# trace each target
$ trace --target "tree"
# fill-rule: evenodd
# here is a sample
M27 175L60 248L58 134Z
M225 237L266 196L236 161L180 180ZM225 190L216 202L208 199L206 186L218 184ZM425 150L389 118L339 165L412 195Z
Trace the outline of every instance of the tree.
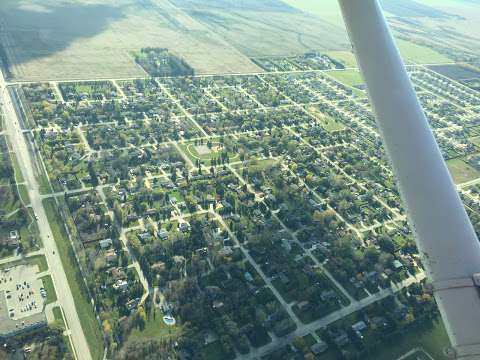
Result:
M137 315L136 324L139 329L142 330L144 329L146 324L147 318L145 311L143 307L144 306L139 306L139 307L137 311Z
M364 255L365 259L368 263L372 265L376 263L378 261L380 253L372 246L371 246L367 248Z
M96 171L95 172L93 161L89 161L88 164L88 169L91 180L93 186L97 186L98 184L98 179Z
M383 251L390 253L394 253L395 249L395 245L393 241L387 235L383 234L379 237L378 244Z
M304 338L299 336L296 336L293 341L293 345L298 349L303 352L307 349L307 345Z

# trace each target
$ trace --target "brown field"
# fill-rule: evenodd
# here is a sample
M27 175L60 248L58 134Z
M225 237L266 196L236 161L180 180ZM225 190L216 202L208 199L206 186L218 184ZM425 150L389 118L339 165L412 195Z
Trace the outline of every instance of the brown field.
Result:
M192 0L171 0L178 8L182 9L193 18L207 27L213 32L219 35L242 52L250 57L279 56L291 56L301 54L311 50L325 51L330 50L346 50L350 48L346 33L341 27L327 22L319 17L297 9L277 0L265 0L261 1L245 0L212 0L208 1Z
M0 4L0 25L2 29L2 43L8 55L10 66L14 79L22 80L78 79L145 76L144 72L134 61L130 53L144 47L165 47L182 57L200 74L211 73L235 73L261 71L256 65L217 35L166 0L83 0L74 2L66 0L24 1L2 0Z

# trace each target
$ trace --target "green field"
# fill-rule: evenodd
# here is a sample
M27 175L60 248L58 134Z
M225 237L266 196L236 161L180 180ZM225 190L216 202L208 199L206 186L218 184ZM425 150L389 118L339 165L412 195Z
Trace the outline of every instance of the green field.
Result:
M24 179L21 171L18 162L16 155L12 152L11 151L10 155L13 167L14 167L15 179L17 183L21 183L24 182Z
M335 60L336 60L342 63L345 67L349 68L353 67L357 67L357 64L355 56L352 52L348 51L330 51L325 54L329 56Z
M326 73L345 85L352 87L353 87L357 85L362 85L364 82L361 75L359 71L355 70L346 70L342 71L330 71Z
M209 147L205 144L201 145L194 145L194 143L189 143L181 144L180 147L185 153L194 163L199 159L205 166L210 166L210 161L213 159L218 159L224 151L223 147L220 143L213 141L211 150L207 148ZM230 161L238 160L238 154L234 154L229 152L228 155Z
M458 158L459 159L452 159L447 161L447 165L454 180L456 184L458 184L470 181L480 177L480 173L472 167L462 160Z
M477 146L478 147L480 147L480 136L477 136L469 138L470 142Z
M157 339L161 338L166 340L167 339L172 339L177 337L181 334L182 328L180 325L168 326L163 322L163 313L159 310L155 310L155 318L153 314L151 314L150 319L147 320L145 327L143 330L137 328L133 329L130 334L129 339L133 339L137 338L142 340Z
M375 350L375 354L369 355L369 360L389 360L396 359L416 347L422 348L436 360L444 360L448 358L443 354L445 347L449 346L449 340L443 324L440 320L431 327L425 326L410 329L407 333L397 336L376 346Z
M61 310L62 309L58 306L55 306L52 310L52 311L54 315L55 321L56 321L62 325L65 329L65 324Z
M26 186L24 184L20 184L19 186L18 184L18 191L21 199L26 206L30 204L30 199L28 194L28 190Z
M307 109L314 114L319 121L321 126L327 131L329 132L340 131L346 128L345 127L342 123L341 123L337 121L333 118L319 111L316 107L312 106Z
M326 21L338 26L343 30L345 27L339 6L337 0L324 0L320 1L302 0L285 0L286 3L301 10L315 15ZM447 63L452 62L452 60L434 50L427 47L415 44L405 40L397 39L396 41L402 55L406 62L413 62L422 64L433 63ZM355 60L353 55L346 51L329 53L333 58L345 63L346 67L355 66Z
M77 312L80 316L80 319L93 359L97 360L102 358L103 354L103 336L88 297L86 288L77 264L66 230L56 209L55 199L49 198L42 201L45 209L62 262L74 300Z
M340 71L333 71L325 72L333 78L352 89L355 96L360 97L366 97L366 92L361 90L357 87L364 84L363 78L358 70L344 70Z
M451 63L452 60L434 50L427 47L415 44L411 42L400 39L396 39L396 43L403 57L405 62L410 62L422 64L443 63Z

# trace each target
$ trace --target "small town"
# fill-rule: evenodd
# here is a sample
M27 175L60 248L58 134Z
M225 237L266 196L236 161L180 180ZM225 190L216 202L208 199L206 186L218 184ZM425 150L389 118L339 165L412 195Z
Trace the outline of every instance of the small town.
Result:
M71 358L71 340L56 296L64 296L56 282L54 290L50 273L62 266L92 354L144 354L172 352L185 359L358 359L365 359L400 336L439 326L439 315L401 202L359 71L317 52L291 58L254 59L266 72L257 74L196 76L184 62L179 74L166 71L147 78L13 83L8 87L19 124L3 124L0 181L2 203L0 277L0 299L1 337L9 347L21 343L25 353L42 351L50 359ZM408 65L408 71L476 231L480 231L480 100L477 92L421 65ZM140 58L147 70L157 57L170 62L165 50L146 50ZM39 327L50 329L37 339L24 334ZM32 160L28 167L22 165L30 153ZM419 349L415 358L428 359Z

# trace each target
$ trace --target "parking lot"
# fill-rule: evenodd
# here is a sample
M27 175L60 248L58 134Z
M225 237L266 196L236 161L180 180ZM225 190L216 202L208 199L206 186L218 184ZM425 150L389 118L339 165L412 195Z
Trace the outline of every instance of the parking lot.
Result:
M18 320L42 312L45 294L42 281L38 279L36 274L37 266L30 266L22 265L4 270L0 270L0 291L4 291L4 295L6 299L7 310L10 318L13 320Z

